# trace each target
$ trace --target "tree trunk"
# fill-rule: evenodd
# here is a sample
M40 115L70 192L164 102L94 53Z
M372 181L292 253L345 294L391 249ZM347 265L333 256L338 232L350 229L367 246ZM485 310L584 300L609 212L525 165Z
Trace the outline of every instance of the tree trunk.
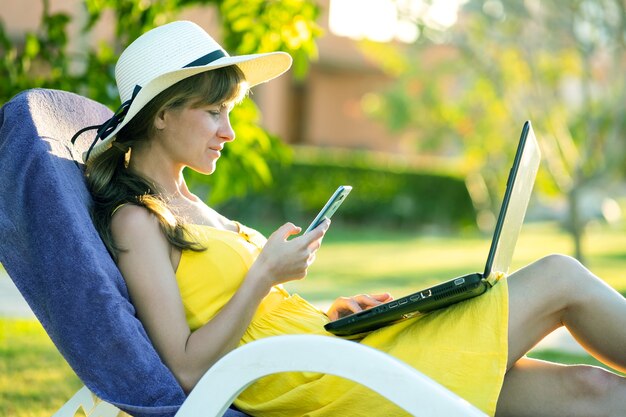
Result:
M567 227L573 239L574 247L574 257L584 264L585 262L582 244L585 226L585 222L582 218L579 208L579 187L573 186L567 195L568 197L568 223Z

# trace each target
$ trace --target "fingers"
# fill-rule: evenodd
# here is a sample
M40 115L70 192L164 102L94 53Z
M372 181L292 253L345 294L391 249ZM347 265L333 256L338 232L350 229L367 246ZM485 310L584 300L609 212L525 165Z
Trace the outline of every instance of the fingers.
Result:
M302 236L302 238L306 237L308 241L314 241L319 239L323 237L328 229L330 225L330 219L325 218L317 227L309 232ZM274 232L276 234L285 240L286 240L291 236L299 234L303 229L299 227L290 222L287 222Z
M265 265L270 270L270 274L277 283L280 283L305 278L307 274L308 269L316 259L316 253L321 244L321 238L328 226L328 222L311 232L289 240L291 236L299 234L302 229L289 222L278 228L269 238L260 255L260 259L259 263Z
M393 299L393 297L390 293L386 292L385 293L377 294L370 294L370 298L371 297L383 303L394 300Z
M321 246L322 240L325 234L329 227L330 223L330 219L326 219L314 229L309 232L297 237L291 240L295 241L300 242L302 248L306 248L311 251L317 251ZM298 230L302 230L299 227Z
M324 220L319 226L310 232L292 239L289 237L300 234L301 228L289 222L278 228L269 238L260 255L259 263L263 265L270 270L274 280L278 283L305 278L307 274L308 268L312 265L316 258L316 252L320 248L322 239L330 224L330 220Z
M307 270L315 261L316 257L316 253L314 250L309 256L307 260L306 266Z
M305 236L311 239L312 240L319 239L323 237L330 226L331 220L327 218L323 218L325 219L317 226L312 230L304 235L303 234L303 238Z
M381 304L382 302L376 298L372 296L365 294L362 294L351 297L340 297L336 302L339 308L344 310L348 310L353 313L356 313L361 311ZM380 296L380 294L376 296Z
M322 230L324 234L328 229L330 227L331 221L329 218L325 217L324 220L313 230Z
M373 295L362 294L353 297L359 304L362 309L367 309L379 305L384 302L388 301L391 296L387 293L383 294L379 294Z
M362 309L358 302L352 297L338 297L335 301L331 306L326 314L330 320L335 320L339 318L352 313L356 313L363 310Z
M347 309L353 313L357 313L363 310L362 305L361 303L357 301L354 297L350 298L345 299L345 307L347 307Z
M394 298L388 293L384 293L380 294L371 294L373 295L362 294L351 297L340 297L333 303L327 313L327 315L331 320L335 320L346 315L360 312L392 300Z
M275 232L285 240L287 240L290 236L299 234L300 233L302 229L299 227L290 222L284 224Z
M299 237L303 240L310 242L320 239L324 236L330 225L330 219L325 218L316 228L305 234ZM303 229L299 227L290 222L287 222L277 229L274 233L275 235L280 236L283 240L287 240L291 236L299 234Z

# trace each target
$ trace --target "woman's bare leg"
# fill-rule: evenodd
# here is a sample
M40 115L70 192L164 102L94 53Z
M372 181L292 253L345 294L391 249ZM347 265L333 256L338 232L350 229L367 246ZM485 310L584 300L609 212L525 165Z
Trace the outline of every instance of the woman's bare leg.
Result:
M574 259L563 255L551 255L513 273L508 279L509 293L509 348L508 369L512 368L514 364L544 337L558 327L565 325L579 343L597 359L619 371L626 372L626 299Z
M526 358L522 358L507 372L497 406L496 417L597 417L626 416L626 379L603 369L591 366L579 365L567 366Z

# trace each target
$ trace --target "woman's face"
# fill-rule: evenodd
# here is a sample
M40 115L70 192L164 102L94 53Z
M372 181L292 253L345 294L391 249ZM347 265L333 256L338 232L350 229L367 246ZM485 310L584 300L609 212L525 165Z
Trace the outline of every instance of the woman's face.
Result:
M195 171L205 174L212 174L216 168L216 163L226 142L232 142L235 138L235 134L230 123L229 115L233 105L219 104L196 107L185 106L181 108L172 109L163 111L157 118L156 123L160 138L164 147L173 160L174 164L187 166Z

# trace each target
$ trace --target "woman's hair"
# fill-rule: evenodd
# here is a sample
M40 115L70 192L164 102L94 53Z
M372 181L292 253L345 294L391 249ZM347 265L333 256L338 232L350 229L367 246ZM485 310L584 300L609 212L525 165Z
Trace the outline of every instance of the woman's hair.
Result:
M156 184L127 168L127 156L135 144L150 140L155 134L154 119L160 111L185 107L197 107L217 104L234 103L241 101L247 93L247 85L243 74L237 66L228 66L195 75L182 80L163 91L142 108L134 118L118 132L116 139L111 147L101 154L88 160L86 167L87 182L94 201L92 216L95 226L111 255L116 259L123 249L115 243L111 233L111 220L116 209L125 204L134 204L144 207L156 217L168 241L177 248L200 251L204 249L201 245L186 238L184 222L168 206Z

